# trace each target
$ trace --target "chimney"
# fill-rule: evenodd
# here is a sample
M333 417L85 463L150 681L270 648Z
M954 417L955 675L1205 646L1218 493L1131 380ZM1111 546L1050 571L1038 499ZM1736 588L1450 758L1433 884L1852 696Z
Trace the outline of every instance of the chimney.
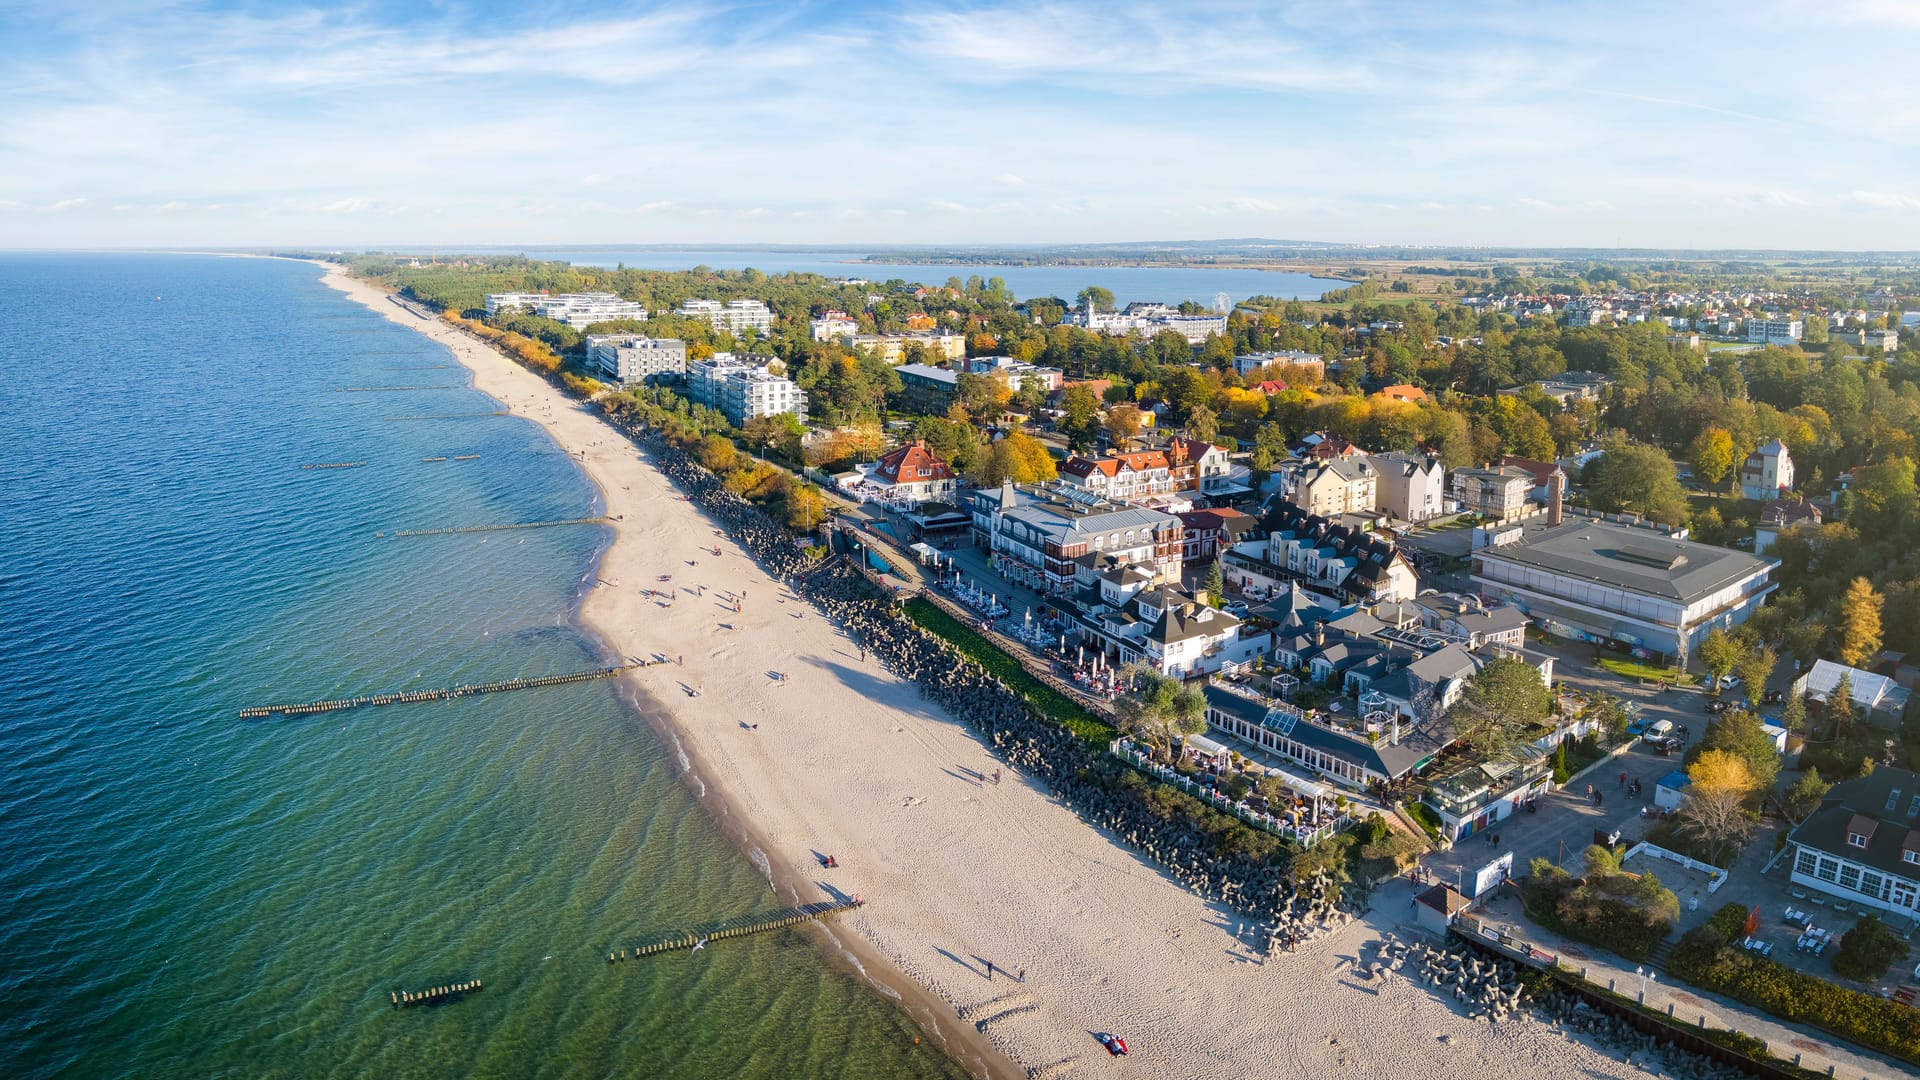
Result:
M1547 517L1547 525L1551 527L1560 525L1562 521L1564 497L1565 475L1563 470L1556 468L1548 480Z

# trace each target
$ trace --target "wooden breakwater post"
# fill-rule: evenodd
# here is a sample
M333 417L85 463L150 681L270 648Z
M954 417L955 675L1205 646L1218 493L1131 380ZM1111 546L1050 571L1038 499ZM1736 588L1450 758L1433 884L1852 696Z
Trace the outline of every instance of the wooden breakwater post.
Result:
M468 994L479 992L483 987L482 980L473 980L438 986L422 991L392 991L390 995L392 1007L396 1009L420 1005L436 1004L456 1000Z
M343 469L364 466L365 462L359 461L348 462L304 464L299 467L303 470L326 470Z
M521 523L503 523L416 530L401 530L390 534L395 537L418 537L544 528L575 525L604 524L609 520L604 516ZM444 458L423 458L422 461L444 461Z
M387 422L437 420L503 416L512 415L506 409L484 412L458 413L400 416L394 416L383 418Z
M857 895L846 901L822 901L755 915L741 916L705 925L698 929L684 932L632 948L631 953L633 959L670 952L688 951L718 941L788 928L805 923L825 919L866 905L864 899ZM628 949L621 948L608 953L609 965L615 965L628 959Z
M628 669L622 666L553 675L500 681L442 689L383 694L349 699L292 704L247 707L239 710L239 719L253 719L278 714L287 716L304 715L366 707L453 700L462 697L543 687L615 677Z

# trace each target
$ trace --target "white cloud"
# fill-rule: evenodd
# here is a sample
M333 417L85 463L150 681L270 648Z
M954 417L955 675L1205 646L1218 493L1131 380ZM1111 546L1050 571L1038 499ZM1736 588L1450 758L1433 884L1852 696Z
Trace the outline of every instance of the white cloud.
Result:
M1004 187L1018 187L1024 185L1026 181L1020 176L1010 173L1001 173L994 177L994 183Z
M333 201L323 204L318 208L321 213L330 214L352 214L363 213L376 209L378 204L374 201L360 198L348 198Z
M1883 209L1900 209L1904 210L1920 208L1920 196L1902 193L1879 191L1853 191L1840 196L1842 201Z
M593 173L582 178L581 183L586 186L600 186L608 183L608 177L599 173Z
M56 201L48 206L47 210L51 212L62 212L81 208L89 204L89 199L82 197L74 197Z
M936 201L929 202L930 209L946 213L968 213L970 208L963 204L947 201Z

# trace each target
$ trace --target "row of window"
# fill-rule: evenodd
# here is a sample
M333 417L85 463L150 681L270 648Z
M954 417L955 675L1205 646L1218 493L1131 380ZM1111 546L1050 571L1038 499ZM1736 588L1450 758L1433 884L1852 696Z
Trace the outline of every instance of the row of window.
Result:
M1795 873L1836 884L1840 887L1863 895L1882 900L1888 899L1892 890L1893 880L1878 872L1818 854L1802 847L1796 858ZM1911 889L1902 888L1902 899L1911 904Z

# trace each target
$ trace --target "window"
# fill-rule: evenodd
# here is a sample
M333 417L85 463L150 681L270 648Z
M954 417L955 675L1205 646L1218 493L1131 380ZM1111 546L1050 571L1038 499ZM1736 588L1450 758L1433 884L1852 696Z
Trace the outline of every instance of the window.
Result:
M1821 857L1816 873L1817 878L1831 882L1835 880L1837 874L1838 864L1835 860Z
M1867 837L1862 834L1849 832L1847 838L1848 845L1852 847L1864 849L1867 845Z
M1852 890L1857 890L1860 882L1860 868L1852 864L1846 864L1842 866L1839 878L1839 883L1842 887Z
M1920 794L1916 794L1911 801L1906 816L1913 817L1920 814Z
M1817 858L1814 853L1802 847L1798 852L1794 868L1794 873L1811 876L1816 872Z
M1907 850L1903 852L1903 858L1906 863L1920 865L1920 851Z
M1901 792L1899 788L1895 788L1890 791L1884 810L1891 813L1897 806Z
M1877 873L1869 871L1862 873L1862 879L1859 891L1870 896L1883 899L1886 891L1883 877Z

